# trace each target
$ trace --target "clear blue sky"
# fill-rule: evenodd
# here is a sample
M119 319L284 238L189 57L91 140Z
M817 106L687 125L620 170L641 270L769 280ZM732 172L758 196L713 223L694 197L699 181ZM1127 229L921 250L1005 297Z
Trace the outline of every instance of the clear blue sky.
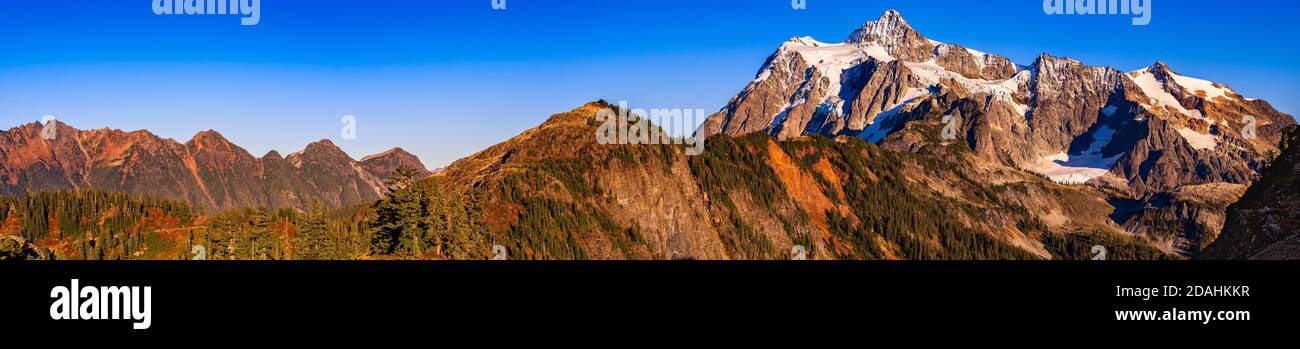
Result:
M1150 26L1132 26L1127 16L1046 16L1040 0L928 1L807 0L807 10L793 10L789 0L583 0L507 0L506 10L492 10L490 0L262 0L260 25L241 27L237 16L154 16L148 0L3 0L0 11L0 130L52 114L78 128L146 129L183 142L199 131L213 128L258 156L272 149L292 153L314 140L330 138L356 158L398 145L419 155L430 167L438 167L510 137L545 120L547 116L595 99L628 100L633 107L717 110L752 78L765 58L790 36L812 36L822 41L839 42L861 24L894 7L927 37L1007 56L1026 65L1040 52L1072 57L1089 64L1136 70L1162 59L1183 74L1227 83L1248 97L1267 99L1285 113L1300 113L1300 71L1294 25L1300 14L1300 1L1155 0ZM341 140L340 118L347 113L358 117L358 140Z

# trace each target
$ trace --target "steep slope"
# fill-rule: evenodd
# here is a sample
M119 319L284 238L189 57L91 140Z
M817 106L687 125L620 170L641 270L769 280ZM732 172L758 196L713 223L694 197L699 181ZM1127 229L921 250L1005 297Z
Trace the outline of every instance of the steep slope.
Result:
M335 145L330 140L321 140L310 144L302 151L288 155L285 160L293 165L306 183L315 189L316 197L329 207L342 207L350 204L361 203L377 200L382 194L382 181L376 176L365 171L362 166Z
M688 158L680 147L667 145L597 145L597 111L615 107L599 101L553 116L542 125L457 162L427 180L449 184L451 189L482 203L491 243L506 246L512 259L613 258L658 259L790 259L795 245L803 246L809 259L993 259L1084 258L1092 244L1113 246L1111 255L1121 258L1168 258L1139 237L1128 236L1109 220L1110 208L1103 193L1094 188L1064 186L978 157L960 146L940 146L923 153L890 151L853 137L809 137L780 141L761 134L710 137L704 154Z
M357 162L329 141L314 142L305 150L283 159L276 151L258 159L214 131L202 131L185 143L159 137L147 131L124 132L119 130L101 129L82 131L55 121L52 138L42 137L43 126L33 122L0 133L0 194L19 194L70 189L102 189L139 195L180 200L202 208L217 210L245 207L262 207L307 209L314 200L335 208L371 202L381 196L382 179L397 167L408 166L428 173L416 157L399 149L368 158L368 162Z
M261 171L263 180L261 187L266 196L266 203L271 207L291 207L303 209L309 209L313 203L312 200L320 197L310 193L316 193L316 188L306 181L304 176L299 175L299 169L285 159L277 151L270 151L261 158ZM323 206L329 204L322 201Z
M185 146L188 155L184 161L193 162L191 167L202 188L215 207L236 207L240 203L265 203L265 194L260 191L261 171L259 160L243 149L235 145L216 132L211 130L197 133Z
M1222 212L1251 181L1260 165L1274 155L1281 130L1296 123L1292 117L1277 111L1264 101L1244 98L1225 85L1179 75L1162 62L1142 70L1125 73L1112 68L1088 66L1076 60L1042 54L1029 66L1018 66L1004 57L924 38L893 10L855 31L844 43L831 44L804 37L785 42L765 63L757 76L719 112L709 117L697 132L701 135L765 133L784 141L808 135L855 136L894 150L915 151L933 140L962 142L980 158L1037 174L1062 184L1089 184L1107 189L1114 208L1113 220L1129 233L1147 235L1159 241L1159 248L1192 256L1214 239L1222 224ZM919 128L935 134L915 135L909 124L940 120L941 128Z
M1206 259L1244 259L1287 260L1300 259L1300 145L1300 128L1292 127L1281 144L1282 152L1268 167L1257 182L1247 190L1241 200L1230 207L1227 216L1227 223L1219 239L1209 246L1199 258Z

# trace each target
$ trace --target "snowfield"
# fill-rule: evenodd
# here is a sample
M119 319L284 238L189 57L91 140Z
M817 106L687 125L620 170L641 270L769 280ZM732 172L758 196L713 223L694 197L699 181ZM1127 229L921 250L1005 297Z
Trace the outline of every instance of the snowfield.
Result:
M1203 150L1215 149L1217 146L1217 138L1213 135L1202 134L1194 130L1185 127L1177 130L1180 135L1188 141L1188 142L1194 149Z

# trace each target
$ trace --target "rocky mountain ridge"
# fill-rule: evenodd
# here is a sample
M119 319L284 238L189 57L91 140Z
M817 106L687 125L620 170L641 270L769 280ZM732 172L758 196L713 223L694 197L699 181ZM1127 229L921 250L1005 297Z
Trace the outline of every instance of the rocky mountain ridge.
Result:
M213 130L203 131L184 143L160 137L147 131L125 131L109 129L80 130L56 121L48 127L33 122L0 133L0 194L22 194L27 192L86 189L114 190L134 194L181 200L209 210L254 207L309 209L315 199L327 207L339 208L374 201L382 196L382 182L398 165L415 168L426 176L429 172L414 156L398 148L357 162L328 140L313 142L302 151L283 157L273 150L258 159ZM42 131L52 131L51 137L43 137Z

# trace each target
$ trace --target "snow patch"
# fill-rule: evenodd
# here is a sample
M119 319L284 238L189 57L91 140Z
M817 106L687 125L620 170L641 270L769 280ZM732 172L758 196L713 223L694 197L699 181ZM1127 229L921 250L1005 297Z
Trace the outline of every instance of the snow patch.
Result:
M788 42L782 47L797 53L807 65L814 68L827 79L829 84L826 93L818 103L819 108L828 108L832 107L836 110L843 110L844 101L839 97L842 86L842 78L845 71L865 62L870 58L883 62L889 62L895 60L884 48L875 43L860 45L843 43L831 44L818 41L808 37L801 37ZM807 101L801 101L792 105L797 105ZM762 74L759 78L767 78Z
M1157 105L1148 107L1164 106L1171 107L1183 114L1198 119L1203 119L1204 117L1200 111L1186 109L1181 104L1173 95L1164 89L1164 84L1157 79L1154 74L1145 70L1128 73L1129 78L1140 88L1142 92L1153 100Z
M1171 74L1177 84L1181 86L1186 90L1194 94L1198 91L1205 91L1207 100L1212 100L1219 97L1227 98L1227 95L1230 90L1218 87L1213 82L1205 80L1188 77L1175 74Z
M1031 78L1032 72L1027 70L1018 71L1013 77L1003 80L988 80L967 78L958 73L950 71L939 65L933 60L920 63L906 63L920 82L928 86L939 85L944 79L949 79L963 85L966 89L976 92L986 93L997 99L1012 104L1022 116L1028 112L1029 106L1015 102L1013 96L1023 84L1027 84Z
M1027 170L1046 176L1052 181L1063 184L1079 185L1106 174L1123 155L1123 153L1107 158L1102 154L1102 149L1111 142L1116 131L1107 125L1102 125L1092 135L1093 140L1087 149L1080 154L1072 155L1062 152L1041 158Z
M1217 146L1217 138L1213 135L1202 134L1189 128L1184 127L1178 129L1177 132L1195 149L1202 150L1215 149Z
M785 57L794 52L807 66L816 69L829 85L821 101L816 101L818 111L830 110L842 111L846 102L840 98L844 72L873 58L881 62L891 62L897 60L878 42L863 42L825 43L806 36L793 38L782 45L778 54ZM928 88L940 84L945 78L955 81L971 91L987 93L996 99L1009 103L1021 116L1029 114L1030 106L1015 102L1013 94L1032 79L1032 72L1024 66L1017 66L1017 73L1009 79L994 81L968 78L940 66L933 59L920 63L905 62L919 81ZM879 121L890 117L905 105L929 93L928 89L914 89L907 90L899 104L871 117L871 127L859 134L870 140L879 141L885 135L867 132L873 130L879 131ZM810 85L799 92L774 115L772 126L781 124L791 108L808 102ZM780 64L772 64L757 75L754 83L768 80ZM977 63L983 66L989 54L965 47L966 52L976 57ZM942 42L928 40L932 45L943 46ZM854 38L860 36L855 33Z
M1120 155L1099 162L1094 159L1080 159L1067 155L1064 151L1052 156L1042 158L1031 171L1047 177L1054 182L1063 184L1076 185L1084 184L1093 179L1103 176L1109 172L1111 167L1118 159Z
M778 109L782 110L775 115L774 116L772 121L769 125L769 128L773 129L782 125L787 117L790 111L790 106L788 102L787 104Z
M886 123L884 121L896 115L906 106L916 101L929 94L929 90L912 88L906 91L901 102L878 114L873 117L866 129L859 133L858 137L872 143L879 143L891 131L884 128Z

